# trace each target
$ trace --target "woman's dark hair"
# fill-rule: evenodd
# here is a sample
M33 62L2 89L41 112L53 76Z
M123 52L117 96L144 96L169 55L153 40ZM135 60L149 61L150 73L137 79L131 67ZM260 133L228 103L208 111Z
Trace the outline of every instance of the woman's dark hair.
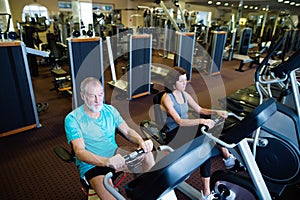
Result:
M165 89L167 93L171 93L173 89L173 87L179 79L179 76L186 74L186 70L180 67L176 66L177 67L170 68L170 69L166 77L165 78Z

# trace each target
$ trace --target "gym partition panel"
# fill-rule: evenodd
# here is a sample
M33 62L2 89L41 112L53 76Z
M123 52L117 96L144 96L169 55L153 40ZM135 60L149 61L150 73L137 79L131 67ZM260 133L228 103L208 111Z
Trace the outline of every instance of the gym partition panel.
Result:
M234 47L236 42L237 30L236 28L231 31L231 36L229 36L230 38L230 47L228 51L229 51L228 54L227 60L230 61L232 60L234 52Z
M140 97L146 95L151 95L151 74L152 52L152 35L146 34L141 35L129 35L129 65L128 86L127 91L129 96L129 100Z
M227 32L225 31L212 31L209 33L213 35L210 38L209 44L207 45L206 49L211 58L208 59L208 63L207 70L208 75L214 75L219 74L222 67L223 55L224 50L227 36Z
M244 28L242 31L242 35L240 39L239 46L238 54L243 55L248 55L248 51L251 40L252 34L252 29L250 28Z
M184 33L176 32L175 54L174 61L174 66L178 66L184 68L187 72L187 78L190 82L191 81L192 71L193 57L194 53L195 37L195 33Z
M74 109L81 105L83 102L80 96L80 82L87 77L91 76L97 78L104 84L103 54L103 49L102 38L98 37L91 38L68 38L68 45L70 57L70 67L72 83L73 105L73 109Z
M15 41L13 42L0 42L0 51L1 69L0 78L1 92L2 96L0 99L1 119L0 124L0 137L1 137L17 133L31 129L41 127L38 116L37 112L36 105L31 79L26 52L26 47L24 43L19 41Z

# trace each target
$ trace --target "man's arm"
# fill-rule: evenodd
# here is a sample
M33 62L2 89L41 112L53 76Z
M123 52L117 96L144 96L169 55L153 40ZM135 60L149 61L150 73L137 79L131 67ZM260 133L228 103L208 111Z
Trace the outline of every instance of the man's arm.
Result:
M117 170L121 170L125 164L125 161L123 157L119 154L116 155L110 158L108 158L96 155L91 152L86 150L84 142L82 138L79 138L71 141L73 148L74 151L78 159L84 162L94 165L99 166L103 166L115 168Z
M149 152L152 151L153 146L153 142L150 140L148 140L144 141L142 137L133 129L129 127L125 121L119 125L118 128L124 135L128 140L135 144L139 145L139 147L143 148L145 152Z

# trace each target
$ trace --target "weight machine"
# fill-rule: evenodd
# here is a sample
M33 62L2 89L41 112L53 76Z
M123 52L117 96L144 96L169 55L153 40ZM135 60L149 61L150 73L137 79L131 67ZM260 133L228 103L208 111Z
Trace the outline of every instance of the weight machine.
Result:
M26 48L25 43L18 41L5 41L0 43L0 57L2 64L2 73L0 73L0 82L2 86L1 92L5 94L5 98L1 98L0 103L3 116L1 118L1 131L0 137L9 135L35 128L40 128L41 126L38 115L30 73L27 57L27 53L32 53L36 54L35 49Z
M222 67L223 55L224 50L227 36L227 32L225 31L214 31L214 30L209 33L210 34L211 34L209 43L206 45L206 49L209 55L206 55L205 61L206 59L207 63L206 71L208 75L215 75L220 73Z
M2 63L2 71L0 80L2 87L2 93L6 95L6 97L1 99L1 108L2 112L5 116L2 117L2 124L0 132L0 137L9 135L35 128L39 128L42 126L39 121L37 106L40 104L36 104L34 94L31 78L28 56L37 56L48 57L50 52L41 51L33 48L27 47L23 41L17 41L17 36L15 32L9 32L9 26L11 17L10 14L4 13L0 13L0 29L1 33L0 50L0 59Z
M175 47L174 66L178 66L181 67L187 71L187 78L190 82L191 81L192 75L192 69L194 53L195 39L195 33L186 33L176 32L176 35L175 42L176 40Z
M99 78L100 82L104 85L104 79L103 56L103 49L102 38L98 37L86 38L68 38L68 42L70 61L71 76L72 88L73 104L73 108L75 108L82 104L83 102L80 95L80 83L87 77L93 76L94 77Z
M11 15L7 13L0 13L0 37L3 42L6 40L13 40L17 39L18 36L17 35L15 32L11 32L9 31L10 25Z
M108 82L111 86L119 89L123 92L127 92L127 98L130 100L143 96L151 94L151 74L152 52L152 35L148 34L134 35L130 34L126 37L128 37L128 54L129 60L127 73L122 77L124 79L117 80L116 76L113 56L112 52L111 41L110 37L107 37L107 42L110 65L112 73L112 81Z

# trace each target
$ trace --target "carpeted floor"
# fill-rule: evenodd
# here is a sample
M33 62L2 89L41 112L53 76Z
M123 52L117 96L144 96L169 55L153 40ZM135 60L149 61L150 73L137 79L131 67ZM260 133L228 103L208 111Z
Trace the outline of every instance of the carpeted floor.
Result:
M62 146L68 148L66 141L63 124L65 115L72 110L72 99L70 96L50 90L53 86L53 77L50 72L50 68L46 66L39 66L39 77L32 77L36 102L47 102L49 105L48 109L39 113L39 119L42 126L43 127L0 138L0 149L1 153L0 162L0 178L1 182L0 193L0 199L5 200L24 199L22 200L43 199L76 199L80 200L85 198L80 188L78 172L75 166L64 162L57 157L53 151L54 146ZM224 61L220 76L208 76L204 73L193 72L191 85L203 107L217 105L217 98L223 96L225 87L225 93L229 94L241 88L249 86L253 81L254 68L242 72L238 72L233 69L239 66L239 61ZM153 95L143 97L129 101L115 98L112 88L105 83L106 102L114 104L120 111L131 126L138 130L140 121L151 118L151 113L148 112L152 104ZM199 171L197 171L186 181L200 190L201 188ZM154 55L153 61L156 63L166 64L172 67L172 61ZM224 168L220 158L218 157L213 159L213 166L212 171ZM155 81L154 88L160 90L163 88L158 84L162 79L158 77ZM111 80L109 70L105 70L105 78L107 81ZM176 191L178 198L183 200L188 198ZM124 195L124 186L127 179L120 186L120 192ZM220 77L224 84L220 88ZM127 108L129 108L129 116L125 113ZM297 190L299 195L299 188L292 188L297 192ZM117 68L119 74L121 69Z

